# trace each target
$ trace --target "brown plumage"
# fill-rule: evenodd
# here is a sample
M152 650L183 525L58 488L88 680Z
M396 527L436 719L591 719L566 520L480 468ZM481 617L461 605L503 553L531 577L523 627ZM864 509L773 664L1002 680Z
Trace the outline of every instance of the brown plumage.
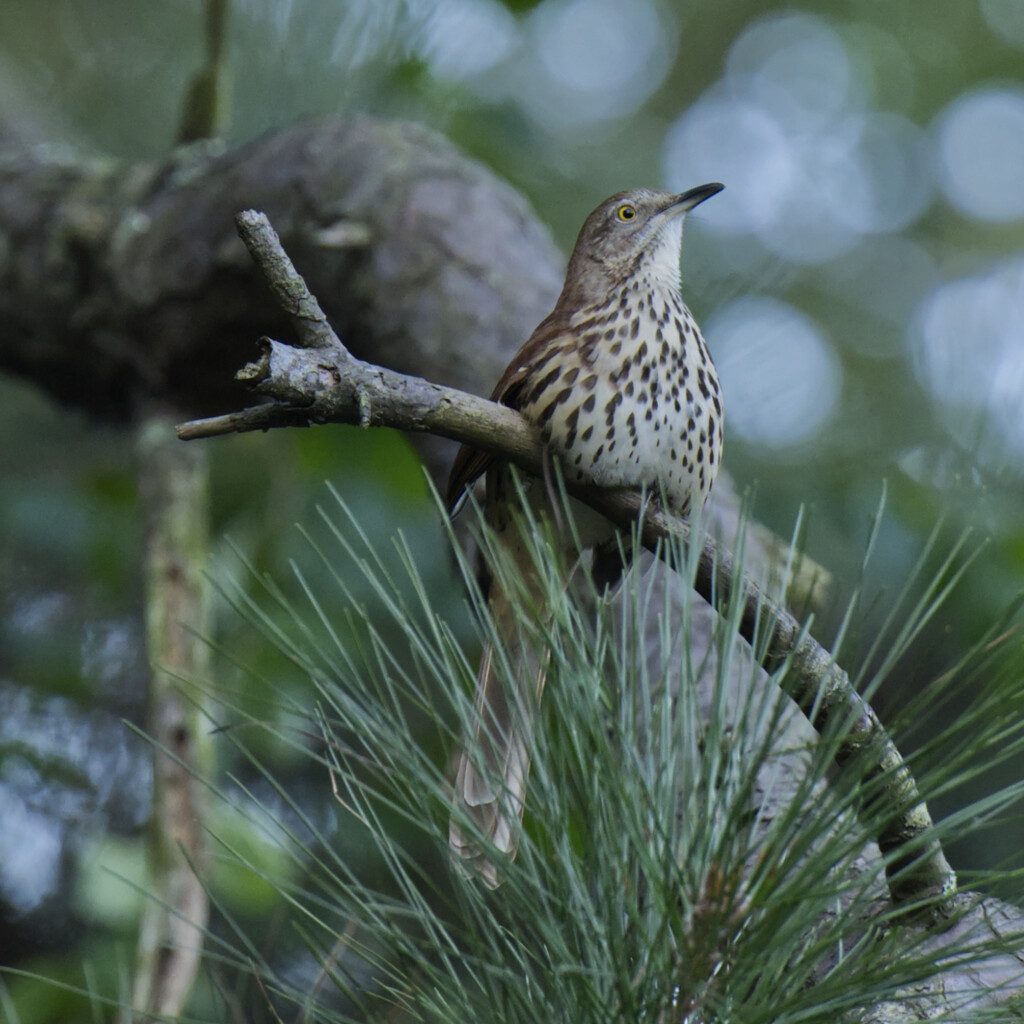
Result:
M615 195L600 205L586 220L571 257L563 289L553 312L540 324L503 373L491 396L537 422L568 481L599 485L660 488L670 506L680 514L706 499L721 462L723 415L718 379L703 337L681 297L678 261L684 213L723 188L711 183L678 195L642 189ZM490 648L483 652L478 677L474 735L467 740L457 774L450 839L456 865L479 874L492 888L500 880L490 847L514 857L523 808L529 764L532 716L544 685L546 658L522 640L514 609L500 587L492 583L487 597L498 637L517 663L509 688L501 684ZM449 510L456 511L469 487L486 474L485 514L542 616L543 598L518 525L512 514L516 498L504 463L464 446L453 463L448 486ZM583 546L603 545L615 536L611 524L587 508L574 506L574 517ZM546 501L542 485L527 486L527 500L539 506ZM570 566L576 553L568 537L561 555Z

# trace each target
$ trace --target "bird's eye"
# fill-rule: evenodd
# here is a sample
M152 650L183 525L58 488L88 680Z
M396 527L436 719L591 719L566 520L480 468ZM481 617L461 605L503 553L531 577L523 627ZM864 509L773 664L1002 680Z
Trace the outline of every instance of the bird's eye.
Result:
M636 217L636 211L635 207L629 204L622 204L617 211L617 216L619 220L625 222L630 221Z

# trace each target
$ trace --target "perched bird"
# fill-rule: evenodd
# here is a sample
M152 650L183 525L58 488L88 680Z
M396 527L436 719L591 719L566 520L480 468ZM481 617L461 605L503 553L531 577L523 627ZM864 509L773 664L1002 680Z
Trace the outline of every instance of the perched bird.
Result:
M611 487L645 487L663 496L671 510L681 515L705 502L722 460L723 408L718 378L705 341L681 296L679 262L683 221L686 213L724 188L712 182L679 194L640 189L611 196L589 215L580 231L557 305L517 353L497 383L491 398L515 409L540 426L549 450L557 457L566 482ZM498 884L498 871L487 852L489 844L514 857L529 771L531 715L544 686L545 657L524 648L508 597L493 579L487 597L498 638L519 660L510 692L500 683L491 648L485 647L478 672L474 734L466 741L457 774L450 840L454 862L467 873L478 873L491 888ZM485 513L500 545L508 551L527 586L536 573L513 513L519 499L506 464L463 445L453 463L448 486L449 511L456 511L473 482L486 473ZM615 537L613 526L582 505L573 512L582 546L605 545ZM534 482L527 498L542 503L544 485ZM471 830L462 827L467 818L477 826Z

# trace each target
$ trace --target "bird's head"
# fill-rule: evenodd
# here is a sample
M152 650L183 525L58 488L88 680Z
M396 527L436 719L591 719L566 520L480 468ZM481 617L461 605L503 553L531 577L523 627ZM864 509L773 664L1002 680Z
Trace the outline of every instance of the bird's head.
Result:
M668 275L678 281L678 265L682 223L686 213L724 188L721 183L708 183L679 194L647 189L640 189L619 193L602 202L588 217L580 232L570 262L566 286L575 285L587 291L608 291L627 277L649 268L656 276Z

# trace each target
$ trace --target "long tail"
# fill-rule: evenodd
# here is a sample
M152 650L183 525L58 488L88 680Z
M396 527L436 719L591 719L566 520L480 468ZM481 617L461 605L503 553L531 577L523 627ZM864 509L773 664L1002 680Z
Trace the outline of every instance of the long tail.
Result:
M490 644L485 647L478 672L472 735L466 740L457 772L449 837L453 863L466 876L479 876L490 889L499 886L500 879L491 847L513 859L518 845L529 768L533 720L545 682L547 657L530 650L521 638L515 616L503 592L492 583L489 604L498 638L517 662L513 680L507 684L500 678Z

